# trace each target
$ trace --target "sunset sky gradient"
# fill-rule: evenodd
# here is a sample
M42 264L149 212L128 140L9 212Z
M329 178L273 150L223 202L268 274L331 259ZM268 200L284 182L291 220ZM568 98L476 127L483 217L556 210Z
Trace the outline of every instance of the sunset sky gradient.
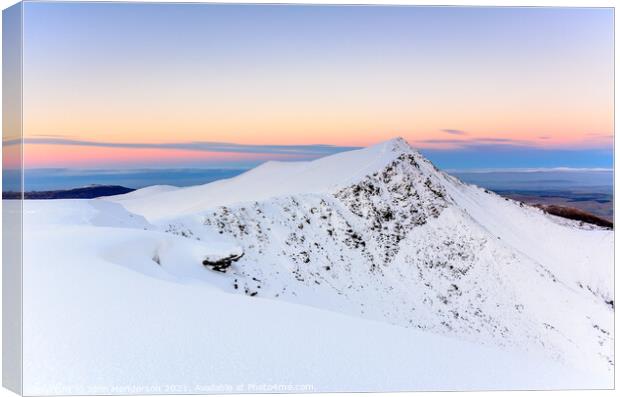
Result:
M24 155L26 168L67 167L71 168L150 167L215 167L228 164L255 164L268 159L308 159L341 150L333 147L319 152L306 145L365 146L400 135L427 153L462 159L446 166L461 168L480 167L480 156L506 160L504 166L530 167L540 155L555 159L548 166L611 166L613 134L613 13L612 9L304 6L94 3L24 3ZM187 149L187 143L234 143L254 150L211 151ZM275 145L303 146L298 151L284 153L267 147Z

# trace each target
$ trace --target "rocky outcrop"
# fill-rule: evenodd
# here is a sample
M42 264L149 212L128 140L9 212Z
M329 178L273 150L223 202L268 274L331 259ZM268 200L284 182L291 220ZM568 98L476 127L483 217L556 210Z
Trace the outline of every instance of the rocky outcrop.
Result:
M232 263L236 262L244 256L243 252L240 254L232 254L218 259L214 259L210 258L203 260L203 265L212 270L218 272L225 273Z

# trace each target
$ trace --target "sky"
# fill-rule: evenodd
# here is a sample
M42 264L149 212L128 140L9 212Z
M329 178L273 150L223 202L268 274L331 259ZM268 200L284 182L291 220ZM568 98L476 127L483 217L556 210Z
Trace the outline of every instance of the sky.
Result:
M250 167L266 160L305 160L402 136L442 167L454 169L542 167L612 167L613 158L613 10L598 8L536 8L309 6L97 3L25 3L24 16L24 167L86 169L203 167L208 168Z

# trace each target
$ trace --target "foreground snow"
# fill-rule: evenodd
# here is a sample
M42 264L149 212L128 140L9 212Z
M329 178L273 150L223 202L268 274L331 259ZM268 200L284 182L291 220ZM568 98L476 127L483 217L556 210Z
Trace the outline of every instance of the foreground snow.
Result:
M144 231L139 221L128 227L98 225L99 211L115 211L119 208L97 206L87 201L58 200L42 202L26 201L28 241L39 249L26 251L24 274L24 381L26 394L68 393L73 394L143 391L156 392L208 392L229 391L226 385L244 385L246 392L260 387L297 386L303 390L330 391L443 390L609 387L608 379L572 369L537 355L482 346L437 335L282 302L225 293L217 286L216 275L195 263L203 253L199 244L181 237L155 231ZM163 248L162 255L174 255L180 270L174 275L152 262L153 253Z
M348 152L305 163L268 163L236 178L188 188L152 187L121 196L95 200L26 201L25 206L24 288L25 388L32 393L49 394L57 385L67 393L100 393L130 391L110 388L119 385L145 392L171 392L167 385L182 385L180 392L250 391L247 384L296 385L320 391L613 388L613 232L564 220L461 182L441 172L399 138L364 150ZM217 390L217 385L246 385L243 390Z

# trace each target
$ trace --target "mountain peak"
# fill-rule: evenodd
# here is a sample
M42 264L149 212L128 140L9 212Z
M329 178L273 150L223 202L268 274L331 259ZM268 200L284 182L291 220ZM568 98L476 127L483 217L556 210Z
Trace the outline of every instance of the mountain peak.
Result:
M399 149L404 149L408 148L410 149L411 147L407 141L402 137L398 136L385 141L384 141L378 145L383 145L390 148Z
M402 137L398 136L391 139L378 143L373 147L380 147L382 152L387 153L400 153L398 154L416 152L416 150Z
M385 143L390 144L396 146L409 146L408 142L401 136L397 136L395 137L390 139L386 141L384 141Z

